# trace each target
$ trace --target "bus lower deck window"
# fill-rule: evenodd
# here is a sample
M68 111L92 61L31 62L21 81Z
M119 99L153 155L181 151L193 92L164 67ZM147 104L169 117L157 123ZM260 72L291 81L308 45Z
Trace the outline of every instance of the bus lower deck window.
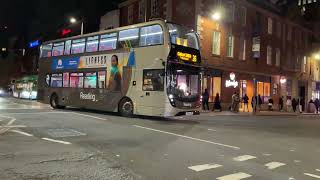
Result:
M62 74L52 74L51 79L51 81L50 86L53 87L62 87Z
M105 89L106 87L106 71L101 71L99 72L98 73L98 84L100 89Z
M84 88L96 88L97 86L97 77L96 73L85 73L84 82Z
M83 73L71 73L70 76L70 87L73 88L83 88Z

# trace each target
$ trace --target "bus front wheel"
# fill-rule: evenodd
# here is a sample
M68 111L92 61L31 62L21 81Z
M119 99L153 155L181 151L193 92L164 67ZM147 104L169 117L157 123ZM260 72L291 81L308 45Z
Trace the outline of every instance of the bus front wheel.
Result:
M120 115L124 116L125 117L132 117L133 115L134 107L133 103L130 99L126 98L124 99L122 99L119 104L119 111Z

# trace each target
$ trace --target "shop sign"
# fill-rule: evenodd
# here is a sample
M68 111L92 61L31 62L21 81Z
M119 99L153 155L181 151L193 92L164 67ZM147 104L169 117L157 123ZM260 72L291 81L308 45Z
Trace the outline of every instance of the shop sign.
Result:
M235 73L231 72L229 76L230 76L230 79L228 80L226 80L226 87L231 87L235 88L238 87L239 83L239 82L235 80L236 78Z

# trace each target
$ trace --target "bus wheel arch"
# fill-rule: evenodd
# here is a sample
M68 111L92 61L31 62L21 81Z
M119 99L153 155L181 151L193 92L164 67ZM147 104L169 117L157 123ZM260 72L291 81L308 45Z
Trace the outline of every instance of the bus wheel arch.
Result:
M132 117L134 113L134 105L132 100L128 97L124 97L119 101L118 106L118 111L120 114L121 115L127 117Z

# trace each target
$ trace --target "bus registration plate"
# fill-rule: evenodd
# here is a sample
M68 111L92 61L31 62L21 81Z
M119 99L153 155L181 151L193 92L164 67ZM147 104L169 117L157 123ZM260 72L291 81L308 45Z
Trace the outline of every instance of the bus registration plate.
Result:
M195 114L192 112L186 112L186 116L191 116Z
M190 103L184 103L182 104L186 107L192 107L192 104Z

